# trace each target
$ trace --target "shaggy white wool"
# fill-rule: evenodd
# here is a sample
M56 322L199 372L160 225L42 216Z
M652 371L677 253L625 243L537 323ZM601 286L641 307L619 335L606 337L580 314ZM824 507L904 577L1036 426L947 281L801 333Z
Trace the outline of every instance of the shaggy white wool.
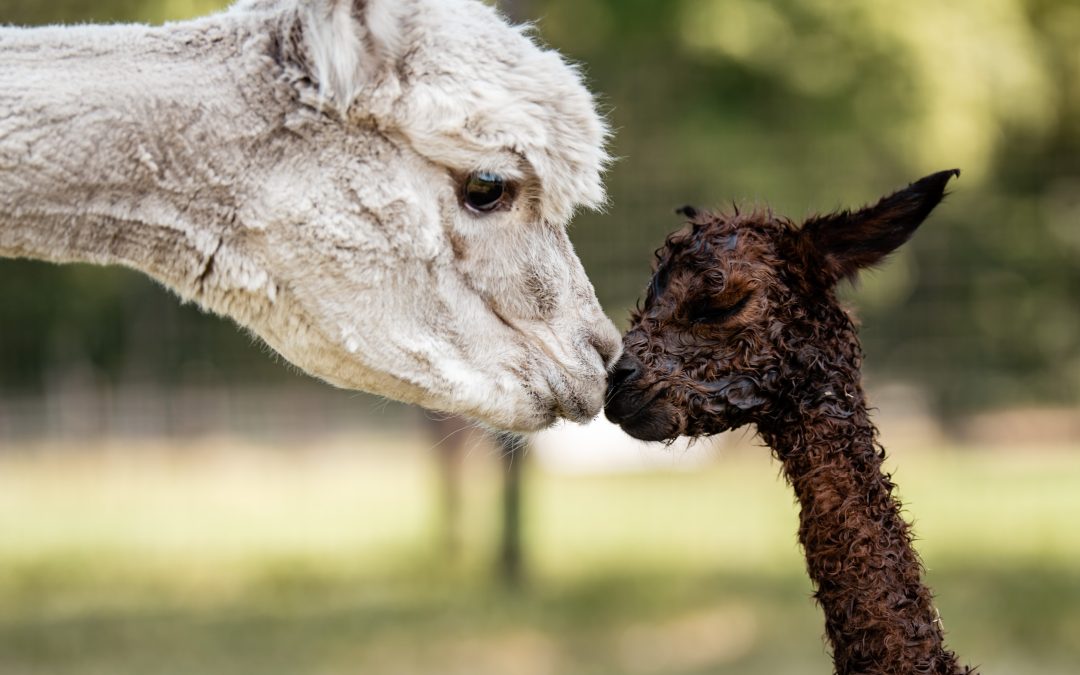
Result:
M575 208L602 205L605 128L577 72L477 0L244 0L223 14L161 27L133 25L0 29L0 256L127 265L143 271L192 301L245 325L294 364L329 383L479 418L497 427L520 430L541 429L559 416L587 420L600 410L607 372L620 350L617 331L603 314L564 229ZM514 181L516 197L509 208L481 217L463 206L460 185L475 171L494 172Z

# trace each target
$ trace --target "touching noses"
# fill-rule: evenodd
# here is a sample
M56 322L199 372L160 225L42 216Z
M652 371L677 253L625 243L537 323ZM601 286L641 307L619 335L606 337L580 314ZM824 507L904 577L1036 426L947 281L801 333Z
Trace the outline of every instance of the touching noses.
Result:
M635 391L634 385L642 377L643 367L641 361L629 353L624 352L615 365L609 376L608 385L605 400L605 413L608 419L617 424L621 424L629 420L638 412L642 405L639 393Z

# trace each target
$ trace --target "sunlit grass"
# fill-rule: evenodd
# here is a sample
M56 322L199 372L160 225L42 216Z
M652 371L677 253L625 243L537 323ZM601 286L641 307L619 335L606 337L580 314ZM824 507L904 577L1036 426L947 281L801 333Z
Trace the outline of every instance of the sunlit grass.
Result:
M467 460L462 555L453 561L439 548L435 463L422 440L374 438L327 441L301 450L247 446L227 441L6 453L0 468L0 673L828 673L821 623L795 542L796 509L773 461L761 450L720 451L714 465L702 471L580 476L548 474L534 463L528 475L526 532L529 584L517 593L504 590L492 578L500 464L488 450L477 451ZM953 646L990 672L1071 674L1080 655L1080 529L1080 456L1067 452L1007 455L967 450L897 454L892 458Z

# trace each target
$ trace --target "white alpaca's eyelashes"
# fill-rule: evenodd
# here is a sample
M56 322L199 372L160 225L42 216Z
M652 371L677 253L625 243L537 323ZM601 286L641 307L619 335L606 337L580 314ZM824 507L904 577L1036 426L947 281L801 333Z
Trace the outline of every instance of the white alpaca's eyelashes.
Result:
M486 214L509 207L513 199L512 184L500 175L492 172L478 171L467 176L462 184L462 202L467 209L478 214Z

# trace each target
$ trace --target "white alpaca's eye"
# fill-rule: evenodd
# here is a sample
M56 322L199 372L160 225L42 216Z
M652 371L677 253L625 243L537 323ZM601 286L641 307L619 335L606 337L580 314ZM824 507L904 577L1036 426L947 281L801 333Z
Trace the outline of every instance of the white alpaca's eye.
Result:
M507 204L510 197L509 187L501 176L488 172L476 172L469 175L463 185L463 201L466 207L478 213L490 213Z

